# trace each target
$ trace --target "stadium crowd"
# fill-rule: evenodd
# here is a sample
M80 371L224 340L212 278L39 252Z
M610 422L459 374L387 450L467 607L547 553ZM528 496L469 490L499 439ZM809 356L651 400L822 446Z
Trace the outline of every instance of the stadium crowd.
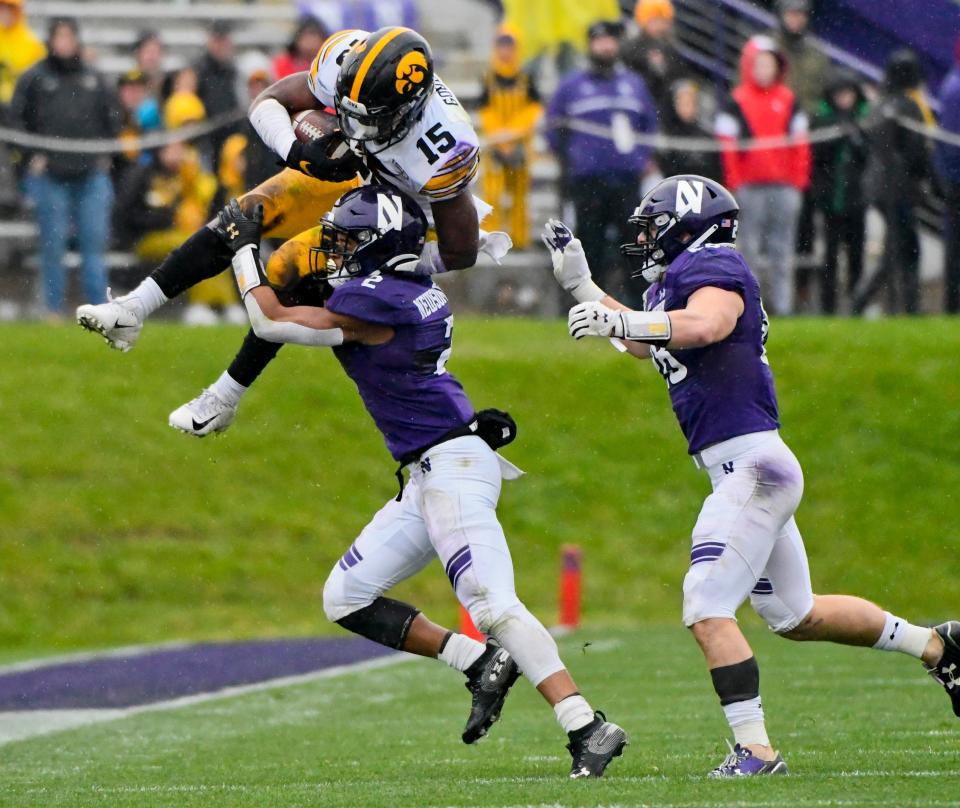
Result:
M637 300L617 246L630 239L625 218L643 191L664 175L694 173L721 180L741 203L740 247L760 275L769 308L776 314L810 311L859 313L876 300L890 313L920 311L918 206L932 191L945 198L943 310L960 312L960 147L933 142L901 121L936 124L919 61L908 49L891 53L879 86L835 65L809 40L809 0L777 0L778 28L745 42L734 87L718 89L717 78L685 58L673 34L675 10L670 0L579 4L563 0L569 14L553 12L547 25L539 3L493 2L501 16L486 73L481 78L476 120L486 144L480 193L497 208L491 228L510 231L518 251L530 248L531 167L544 143L559 164L559 191L601 284L626 300ZM64 256L71 245L79 254L84 294L90 302L101 302L108 284L104 255L111 247L134 255L146 271L205 221L220 204L276 172L276 160L242 119L247 102L273 81L307 68L328 33L339 28L418 23L414 0L388 4L304 1L288 47L279 53L237 52L230 25L211 24L203 55L196 63L165 72L165 42L157 31L141 31L132 48L134 67L114 78L101 71L75 19L52 19L42 41L25 18L22 0L0 0L0 125L42 136L127 140L130 147L110 156L23 147L6 151L37 227L43 308L54 319L65 310ZM221 276L192 290L189 322L212 323L220 316L242 318L231 280ZM940 127L960 134L960 43L955 67L939 88ZM870 277L864 272L867 207L876 208L886 225L879 269ZM144 150L136 144L141 134L168 132L163 146ZM774 138L773 145L743 149L742 139ZM212 131L197 139L189 128L210 121ZM542 91L544 74L555 87L548 97Z

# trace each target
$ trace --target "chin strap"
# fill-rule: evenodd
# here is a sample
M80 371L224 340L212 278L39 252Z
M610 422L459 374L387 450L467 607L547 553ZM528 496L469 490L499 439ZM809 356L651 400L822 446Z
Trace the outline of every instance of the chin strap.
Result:
M715 223L702 234L685 249L688 251L695 251L713 235L719 228L719 224Z
M719 228L719 224L715 223L696 239L685 248L685 251L693 252L699 249ZM644 279L651 283L658 281L666 273L666 267L660 266L648 268L641 270Z

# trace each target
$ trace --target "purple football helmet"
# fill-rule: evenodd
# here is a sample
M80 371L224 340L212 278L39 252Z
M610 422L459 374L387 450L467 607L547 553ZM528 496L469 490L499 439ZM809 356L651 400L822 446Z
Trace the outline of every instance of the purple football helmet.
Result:
M658 281L670 263L685 250L696 249L706 243L732 243L736 240L739 205L729 191L719 183L705 177L694 175L677 175L665 179L648 192L627 220L637 226L638 238L636 243L621 245L621 254L640 258L640 264L632 277L641 275L650 282ZM645 240L638 239L642 233Z
M351 277L368 275L377 271L409 271L416 263L423 249L428 228L427 219L420 205L409 195L395 188L384 185L368 185L351 190L339 198L330 212L320 223L321 229L320 250L328 256L328 280L341 282ZM330 260L334 256L342 257L342 264L338 269Z

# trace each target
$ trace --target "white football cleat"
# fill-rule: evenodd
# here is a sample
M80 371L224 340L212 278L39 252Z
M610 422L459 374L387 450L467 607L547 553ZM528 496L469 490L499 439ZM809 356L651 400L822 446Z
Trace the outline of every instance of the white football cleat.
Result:
M182 432L198 437L203 437L214 432L225 432L235 418L237 407L226 403L209 388L205 388L197 397L173 411L169 417L169 425Z
M112 348L125 352L129 351L134 345L138 338L144 322L135 305L121 298L114 299L108 287L107 293L108 302L101 304L83 304L76 309L76 318L79 325L87 330L101 334Z

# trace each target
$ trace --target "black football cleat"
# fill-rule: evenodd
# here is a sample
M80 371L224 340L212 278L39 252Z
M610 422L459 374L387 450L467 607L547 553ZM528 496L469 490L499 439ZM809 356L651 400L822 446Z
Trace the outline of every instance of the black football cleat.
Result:
M472 744L486 735L492 724L499 720L503 704L510 689L521 673L514 660L506 650L489 643L484 653L466 672L468 680L465 685L472 695L471 711L462 736L463 743Z
M956 716L960 718L960 621L950 621L934 627L934 631L940 636L944 645L944 650L941 659L933 666L924 665L929 674L942 685L951 699L953 711Z
M606 721L605 714L596 710L594 721L585 727L567 734L571 742L566 746L573 758L570 779L591 778L598 778L602 776L606 768L613 758L620 756L628 741L627 733L617 725Z

